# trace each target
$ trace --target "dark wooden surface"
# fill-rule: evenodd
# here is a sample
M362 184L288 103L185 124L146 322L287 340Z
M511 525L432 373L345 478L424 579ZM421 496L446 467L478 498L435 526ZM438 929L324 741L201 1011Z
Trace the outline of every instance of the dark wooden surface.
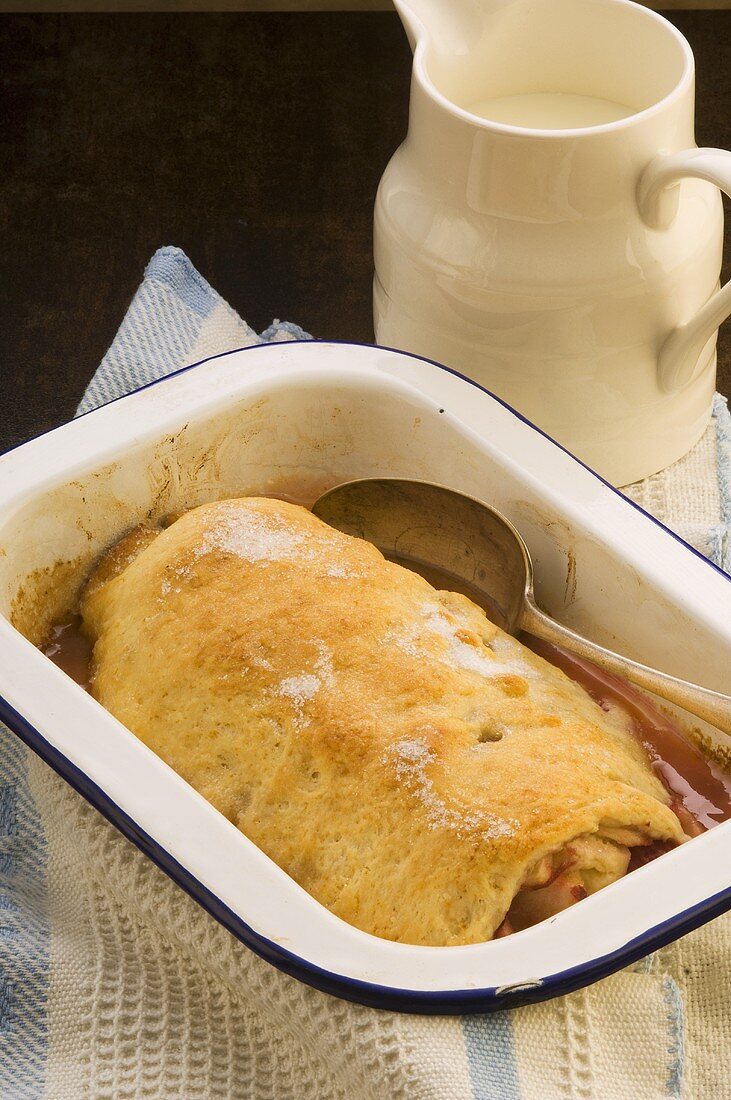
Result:
M116 330L151 253L162 244L180 245L214 286L258 329L276 316L296 321L320 337L371 340L371 209L379 176L406 129L410 52L394 14L306 14L215 14L7 15L0 17L0 142L3 168L0 174L0 450L67 420ZM670 16L692 42L698 66L698 144L731 146L731 12L675 12ZM731 332L728 325L720 340L720 388L731 391Z

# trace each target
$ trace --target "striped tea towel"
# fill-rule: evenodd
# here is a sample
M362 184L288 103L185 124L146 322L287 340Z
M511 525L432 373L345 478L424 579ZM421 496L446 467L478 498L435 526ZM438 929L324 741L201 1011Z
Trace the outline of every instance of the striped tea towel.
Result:
M0 1095L8 1100L43 1097L53 1100L367 1100L658 1100L662 1097L731 1098L731 917L721 918L652 957L590 988L547 1003L483 1017L427 1018L371 1010L325 996L280 973L239 944L7 731L0 730ZM207 284L180 251L167 247L155 255L114 342L89 386L81 406L83 411L190 362L244 344L304 337L298 326L277 323L258 337ZM665 473L628 489L632 498L656 513L721 564L729 565L731 434L726 404L719 398L712 425L695 451Z

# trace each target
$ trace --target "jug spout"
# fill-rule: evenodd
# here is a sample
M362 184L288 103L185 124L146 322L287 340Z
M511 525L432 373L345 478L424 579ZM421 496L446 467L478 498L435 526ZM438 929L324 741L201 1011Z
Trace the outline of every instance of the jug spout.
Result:
M404 27L413 52L420 41L427 40L436 52L448 54L461 54L467 52L483 34L486 18L491 11L505 3L505 0L393 0Z

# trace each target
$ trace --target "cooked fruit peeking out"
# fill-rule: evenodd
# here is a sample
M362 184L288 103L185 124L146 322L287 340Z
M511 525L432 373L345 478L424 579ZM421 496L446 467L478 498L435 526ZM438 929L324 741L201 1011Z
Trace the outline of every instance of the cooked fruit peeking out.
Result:
M93 645L91 693L313 896L344 920L374 935L414 944L451 945L481 942L548 917L625 875L635 852L657 853L683 843L688 836L625 711L604 709L562 671L492 624L466 596L437 590L418 574L386 560L372 545L331 529L302 507L269 498L244 498L209 504L186 513L163 531L138 529L107 553L89 582L80 606L84 630Z

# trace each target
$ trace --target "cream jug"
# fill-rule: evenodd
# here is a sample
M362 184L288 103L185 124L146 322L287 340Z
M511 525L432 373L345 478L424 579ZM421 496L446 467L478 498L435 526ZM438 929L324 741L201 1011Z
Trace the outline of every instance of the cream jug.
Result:
M622 485L650 474L677 460L699 439L709 420L714 389L716 330L731 311L731 285L719 289L723 218L720 191L731 190L731 153L694 146L694 61L688 42L659 14L625 0L395 0L414 52L408 136L385 170L376 199L374 309L377 342L435 359L494 392L613 483Z

